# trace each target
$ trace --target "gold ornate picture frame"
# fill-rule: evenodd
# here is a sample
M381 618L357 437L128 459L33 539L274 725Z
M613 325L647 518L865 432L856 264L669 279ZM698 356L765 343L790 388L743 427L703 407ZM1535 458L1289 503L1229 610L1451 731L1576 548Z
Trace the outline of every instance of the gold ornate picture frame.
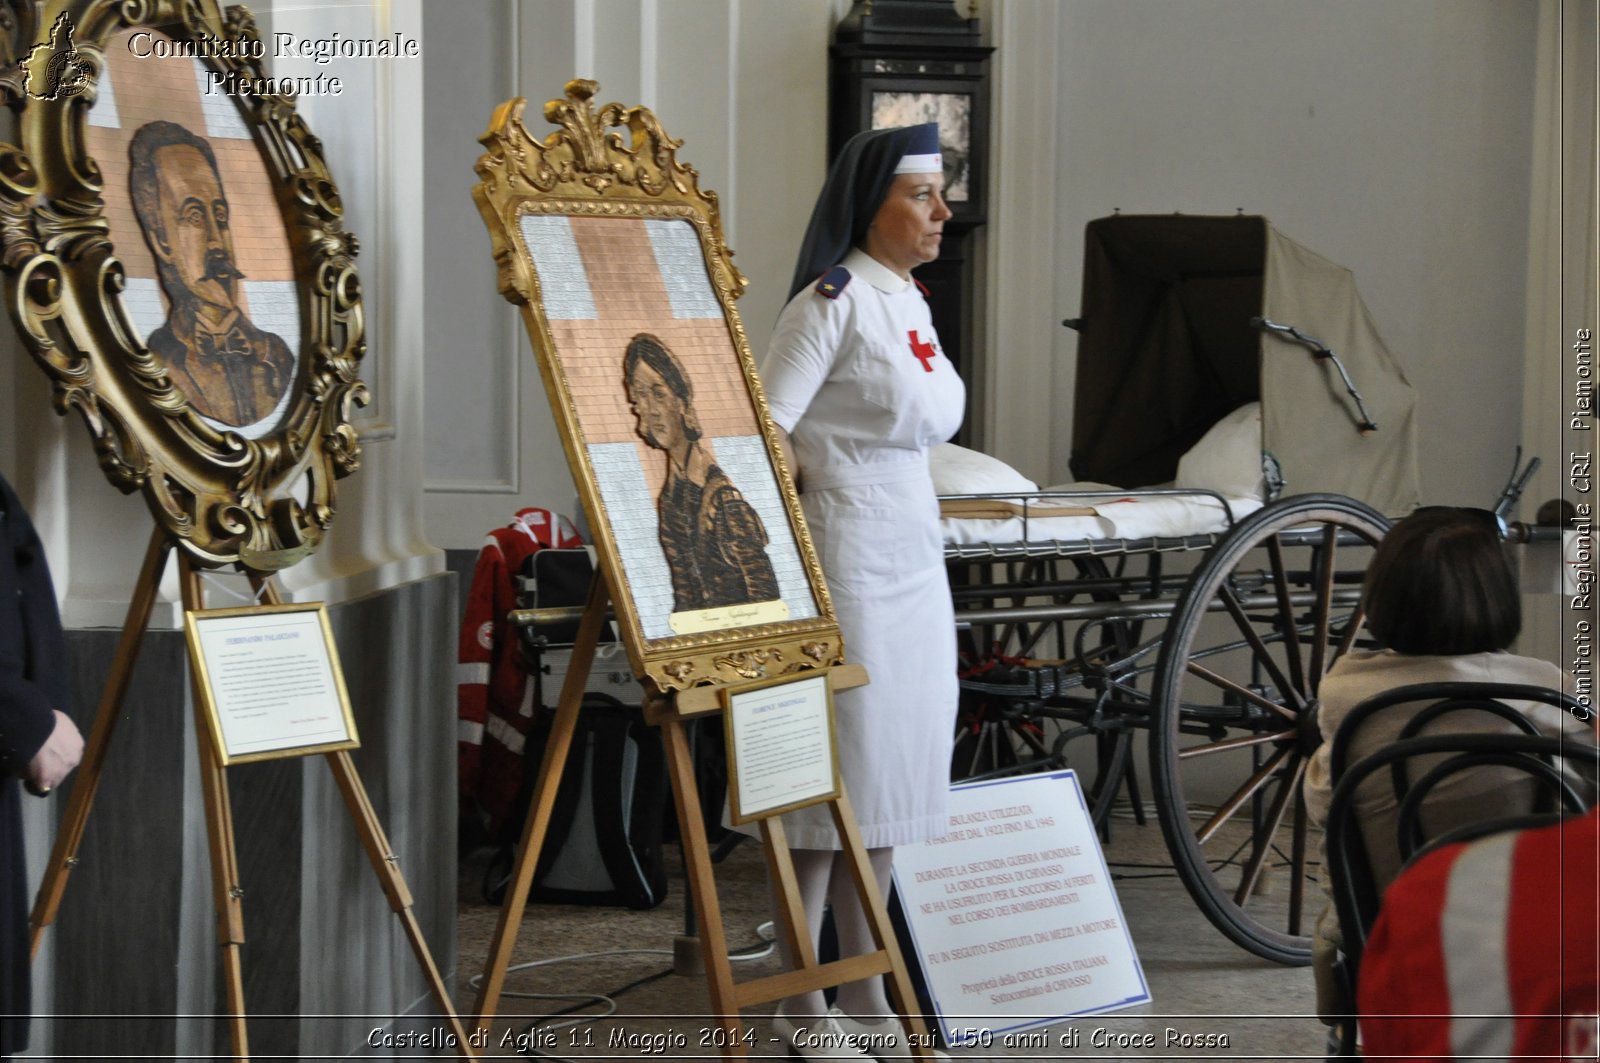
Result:
M483 137L474 196L490 234L502 295L520 306L598 552L615 614L636 673L662 691L747 681L832 665L843 660L837 623L790 475L783 461L735 302L746 285L723 239L716 195L699 187L696 170L676 160L677 147L648 109L611 103L595 109L596 82L574 79L543 113L559 129L538 140L523 125L524 99L502 104Z
M260 573L284 568L314 550L333 519L334 480L357 469L360 452L351 414L368 396L356 373L365 350L356 239L342 228L343 205L316 141L288 98L273 91L258 58L266 53L249 10L205 0L53 0L40 6L37 25L13 2L11 61L0 82L18 116L18 145L0 145L0 225L7 304L24 342L52 382L56 409L82 415L107 478L123 492L142 491L158 525L205 566L239 563Z

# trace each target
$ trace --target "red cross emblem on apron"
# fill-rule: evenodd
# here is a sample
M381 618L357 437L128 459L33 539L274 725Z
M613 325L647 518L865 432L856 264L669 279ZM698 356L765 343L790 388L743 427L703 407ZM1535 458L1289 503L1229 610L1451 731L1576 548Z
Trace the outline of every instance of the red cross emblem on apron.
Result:
M919 339L917 333L913 330L908 330L908 337L912 353L921 363L924 371L931 373L935 371L932 361L937 352L936 348L929 342Z

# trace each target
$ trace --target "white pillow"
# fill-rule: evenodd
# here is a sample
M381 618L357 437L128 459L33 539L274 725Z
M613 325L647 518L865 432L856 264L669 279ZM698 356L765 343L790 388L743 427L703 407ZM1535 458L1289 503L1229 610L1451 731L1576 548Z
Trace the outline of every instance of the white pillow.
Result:
M1035 493L1039 487L1000 459L950 443L943 443L930 450L930 472L938 495Z
M1208 489L1230 497L1263 499L1265 486L1263 473L1260 402L1251 402L1239 407L1220 420L1180 459L1174 486Z

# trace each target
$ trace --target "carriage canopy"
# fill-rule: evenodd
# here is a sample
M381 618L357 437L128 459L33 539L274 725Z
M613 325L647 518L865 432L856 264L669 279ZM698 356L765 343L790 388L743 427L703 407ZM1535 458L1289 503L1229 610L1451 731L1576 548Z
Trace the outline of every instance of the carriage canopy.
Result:
M1417 506L1415 394L1382 340L1357 291L1351 272L1286 238L1259 216L1116 216L1096 220L1087 225L1071 466L1074 477L1134 488L1172 481L1180 458L1222 417L1247 402L1261 401L1263 450L1276 460L1284 494L1331 493L1354 497L1393 517ZM1292 326L1332 351L1362 398L1358 406L1333 359L1315 356L1311 348L1257 321Z

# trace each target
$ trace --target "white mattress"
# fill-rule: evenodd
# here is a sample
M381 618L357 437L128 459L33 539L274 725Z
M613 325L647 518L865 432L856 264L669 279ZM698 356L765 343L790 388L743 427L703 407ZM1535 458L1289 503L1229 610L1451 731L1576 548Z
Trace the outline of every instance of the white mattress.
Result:
M1124 539L1132 540L1221 533L1263 505L1258 498L1234 497L1217 496L1196 491L1177 494L1129 492L1097 483L1059 485L1037 495L1009 495L1004 498L1029 508L1067 505L1092 508L1095 515L990 519L944 517L940 523L946 545L971 545L1034 542ZM1078 492L1104 492L1098 495L1069 497Z

